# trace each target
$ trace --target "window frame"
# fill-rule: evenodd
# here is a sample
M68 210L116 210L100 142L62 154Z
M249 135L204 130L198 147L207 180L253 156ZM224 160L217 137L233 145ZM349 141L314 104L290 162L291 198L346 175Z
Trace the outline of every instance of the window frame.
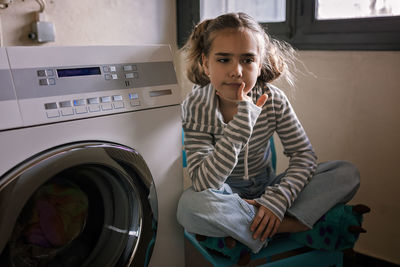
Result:
M194 27L200 20L200 0L177 0L176 4L177 12L177 43L179 48L183 47L190 34Z
M400 50L400 16L392 17L382 17L351 19L325 20L317 20L315 17L315 6L316 0L286 0L286 21L277 23L262 23L261 25L268 30L268 33L277 38L286 41L299 50ZM182 47L194 26L200 21L200 0L187 1L183 0L177 0L178 47Z

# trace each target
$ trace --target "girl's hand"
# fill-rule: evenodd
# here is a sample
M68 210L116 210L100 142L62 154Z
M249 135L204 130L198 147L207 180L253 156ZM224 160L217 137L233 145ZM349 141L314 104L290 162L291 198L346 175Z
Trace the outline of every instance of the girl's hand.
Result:
M237 92L237 99L235 100L228 98L224 97L221 93L217 91L216 94L223 99L228 102L230 102L236 104L237 104L238 101L247 101L252 102L252 98L248 96L244 89L245 89L245 84L246 83L242 82ZM257 101L256 105L259 107L262 107L266 102L268 98L268 96L267 94L263 94Z
M265 241L269 237L274 236L277 231L279 227L281 222L278 217L267 208L261 205L254 200L243 199L248 203L258 208L258 211L249 229L253 232L253 238L256 239L260 238L261 241Z
M246 83L242 82L240 87L239 88L237 93L237 97L239 101L245 100L246 101L252 102L252 98L247 95L248 92L245 92L245 84ZM256 105L259 107L262 107L266 102L268 98L268 95L264 93L257 101Z
M247 95L248 91L246 94L245 89L245 84L246 83L242 82L237 92L237 98L239 101L243 101L243 100L251 102L252 100L252 98Z

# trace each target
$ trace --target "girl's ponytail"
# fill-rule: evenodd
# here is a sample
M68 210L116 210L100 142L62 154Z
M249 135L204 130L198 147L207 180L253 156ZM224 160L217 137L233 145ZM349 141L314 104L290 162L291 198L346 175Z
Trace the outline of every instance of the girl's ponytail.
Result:
M204 51L205 45L204 43L206 31L209 24L212 20L205 20L200 23L195 27L190 36L188 40L182 49L183 51L187 53L187 76L190 81L196 84L203 86L210 82L209 78L205 74L202 65L202 54L206 52Z
M293 85L293 81L294 77L291 71L294 66L294 61L296 61L296 53L292 46L283 41L276 40L266 35L266 45L264 58L260 78L259 76L258 81L261 85L266 82L271 82L275 80L283 75L285 79L289 84Z

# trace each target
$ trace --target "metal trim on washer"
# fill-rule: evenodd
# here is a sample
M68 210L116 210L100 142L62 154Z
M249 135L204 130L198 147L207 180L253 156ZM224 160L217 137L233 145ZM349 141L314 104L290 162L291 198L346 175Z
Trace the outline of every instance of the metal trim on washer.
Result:
M150 256L152 249L147 248L151 245L154 233L153 224L158 220L154 217L157 213L157 199L153 199L152 203L146 203L153 183L153 179L147 164L139 153L133 149L122 145L108 142L94 142L81 142L62 145L42 152L26 160L2 176L0 180L0 194L3 198L0 204L0 211L4 219L0 219L0 235L9 233L9 237L1 240L0 251L5 247L12 233L14 225L10 221L16 222L21 211L29 199L39 187L60 173L81 166L92 165L105 167L118 173L114 178L123 178L118 182L127 186L130 193L125 195L136 196L136 200L125 204L129 209L134 205L138 205L139 218L136 224L138 230L122 229L112 225L104 226L105 231L113 231L119 234L127 234L126 243L120 245L121 256L113 260L110 266L128 266L134 261L143 264ZM134 257L138 249L142 250L141 254L146 254L144 258ZM109 244L112 240L112 233L102 240ZM102 255L102 248L98 246L98 258ZM115 239L116 244L121 243L121 239L118 235ZM88 257L87 261L92 260L96 261L95 257ZM132 246L127 246L129 237ZM149 244L143 247L143 242ZM14 197L18 194L18 199ZM147 220L144 224L143 220Z

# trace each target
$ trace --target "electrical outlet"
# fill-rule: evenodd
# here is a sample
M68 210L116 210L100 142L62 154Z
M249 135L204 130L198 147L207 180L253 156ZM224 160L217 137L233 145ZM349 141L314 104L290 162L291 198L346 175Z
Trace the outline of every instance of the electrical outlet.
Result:
M37 21L32 24L32 31L29 35L29 38L33 40L38 40L36 41L42 43L45 42L54 42L55 40L55 28L53 23L46 20L44 12L38 12L36 13L36 17Z
M55 40L55 30L54 25L52 22L44 21L38 21L32 24L32 32L30 36L31 39L35 39L39 42L41 43L46 42L54 42Z

